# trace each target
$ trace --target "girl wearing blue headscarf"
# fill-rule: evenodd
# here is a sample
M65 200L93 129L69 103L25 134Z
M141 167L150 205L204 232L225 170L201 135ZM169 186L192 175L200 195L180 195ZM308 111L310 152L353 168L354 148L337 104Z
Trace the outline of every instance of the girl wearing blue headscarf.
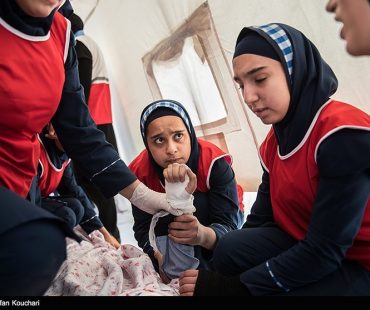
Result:
M329 66L322 58L313 43L297 30L285 24L269 24L264 26L244 28L238 36L233 60L234 78L241 90L245 102L253 113L265 124L273 126L258 151L264 172L255 203L243 229L230 233L219 242L214 252L214 267L220 273L192 270L186 271L180 279L180 294L186 295L370 295L370 116L354 106L330 99L337 89L337 79Z
M139 180L153 190L160 192L165 192L165 170L174 165L186 165L196 175L197 181L193 204L196 210L194 214L186 214L175 217L170 215L160 218L155 228L156 239L169 235L170 242L178 244L194 246L194 256L199 262L199 268L210 268L213 249L218 240L228 232L236 229L241 226L243 219L242 189L236 184L235 175L231 166L231 157L213 144L197 138L190 118L184 107L179 103L173 100L159 100L148 105L142 112L140 125L143 141L146 147L133 161L129 167ZM149 240L149 228L152 216L133 205L134 225L135 236L145 253L149 255L158 271L158 263L161 259L151 246ZM168 278L174 278L180 274L172 272L170 276L167 271ZM172 173L169 178L173 179ZM182 246L182 251L186 250Z

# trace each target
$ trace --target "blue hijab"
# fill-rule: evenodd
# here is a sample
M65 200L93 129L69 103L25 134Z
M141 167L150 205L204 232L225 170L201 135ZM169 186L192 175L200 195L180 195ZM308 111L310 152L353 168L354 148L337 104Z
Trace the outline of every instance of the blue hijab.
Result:
M156 163L148 147L147 142L147 128L150 122L160 117L168 115L172 115L177 116L182 119L187 129L190 136L191 144L191 151L189 159L186 164L196 175L198 167L199 148L197 138L189 115L183 105L176 101L165 99L155 101L145 107L141 115L140 120L140 130L142 137L144 143L149 155L150 161L161 180L164 185L163 168Z
M248 53L248 48L243 47L246 43L242 40L255 33L261 38L269 43L277 54L283 66L290 90L291 99L288 111L283 120L272 126L278 141L280 155L286 155L295 149L303 139L317 112L337 90L338 83L335 75L331 68L324 60L315 46L306 36L296 29L290 26L278 23L256 27L247 27L242 29L237 39L234 58L242 54ZM253 44L253 40L249 41Z

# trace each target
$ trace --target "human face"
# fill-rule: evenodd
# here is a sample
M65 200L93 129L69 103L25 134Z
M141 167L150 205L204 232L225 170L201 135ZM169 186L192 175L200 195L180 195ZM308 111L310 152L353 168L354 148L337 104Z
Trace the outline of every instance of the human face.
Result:
M167 115L167 116L159 117L150 123L147 128L147 143L149 150L157 164L163 168L165 168L170 164L177 163L182 164L186 164L189 159L191 151L191 140L186 127L183 121L180 117Z
M340 32L340 37L346 41L346 48L348 53L354 56L366 55L370 55L370 5L368 0L329 0L326 7L327 11L335 14L335 19L343 24L343 26Z
M281 63L270 58L252 54L243 54L233 59L234 80L240 87L245 102L255 115L260 118L264 124L275 124L281 121L287 113L290 101L290 94L285 74Z
M34 17L45 17L49 16L51 12L62 4L63 0L16 0L17 5L28 15Z

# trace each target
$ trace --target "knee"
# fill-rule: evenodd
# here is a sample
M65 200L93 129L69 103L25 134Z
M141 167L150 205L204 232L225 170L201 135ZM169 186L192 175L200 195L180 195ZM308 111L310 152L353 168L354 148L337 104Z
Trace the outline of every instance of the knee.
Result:
M213 265L215 270L223 274L228 274L230 267L233 263L233 257L238 254L234 252L238 246L238 238L235 238L234 231L232 231L223 236L218 242L213 254Z
M68 207L65 207L65 210L63 210L63 214L62 218L64 219L67 224L69 228L73 229L77 224L77 220L76 215L74 211Z
M70 212L69 217L74 219L74 223L73 227L80 223L80 222L84 215L84 208L82 204L78 199L74 198L66 201L67 203L68 209Z
M1 252L0 259L1 266L10 272L0 275L0 295L35 296L44 294L52 282L64 260L66 259L66 245L64 232L57 221L53 220L40 220L21 225L2 235L0 239L0 243L6 250Z

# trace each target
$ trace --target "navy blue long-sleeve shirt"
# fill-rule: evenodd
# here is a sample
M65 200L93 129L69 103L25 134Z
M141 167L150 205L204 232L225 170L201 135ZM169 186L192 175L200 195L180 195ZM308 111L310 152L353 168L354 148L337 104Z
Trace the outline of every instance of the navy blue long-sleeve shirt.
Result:
M269 265L274 274L285 287L291 290L319 280L336 270L340 265L359 230L370 193L370 132L346 129L338 132L327 138L318 149L317 162L320 175L317 194L309 227L305 238L289 249L278 256L269 259ZM274 221L271 204L268 173L264 172L262 183L259 188L256 201L243 228L264 226ZM240 279L247 287L252 295L268 295L281 293L282 289L275 284L272 280L265 263L257 266L242 273Z

